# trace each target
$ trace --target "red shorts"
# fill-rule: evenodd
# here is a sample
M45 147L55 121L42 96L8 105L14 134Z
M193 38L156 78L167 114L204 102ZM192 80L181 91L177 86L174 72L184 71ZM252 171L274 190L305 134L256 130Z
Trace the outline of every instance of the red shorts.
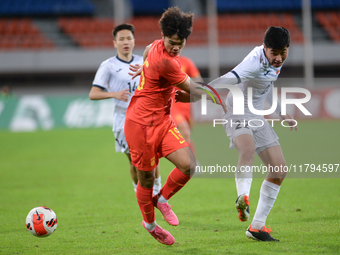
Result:
M159 125L153 126L148 126L137 123L127 118L126 117L124 130L126 139L131 156L132 163L138 170L147 171L153 170L159 164L159 158L166 156L175 151L181 148L187 147L188 145L177 129L176 125L170 116Z
M190 103L186 103L176 102L178 103L173 103L171 110L171 115L176 125L177 125L185 121L187 121L189 124L190 127L190 122L191 110Z

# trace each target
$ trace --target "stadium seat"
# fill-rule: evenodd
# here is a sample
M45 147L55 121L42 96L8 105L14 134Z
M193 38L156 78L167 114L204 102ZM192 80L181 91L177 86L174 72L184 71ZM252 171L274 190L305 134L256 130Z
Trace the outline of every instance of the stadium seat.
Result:
M277 1L269 0L240 0L236 1L224 0L217 0L217 8L220 13L229 12L227 13L235 12L239 12L270 11L297 11L301 10L301 1L293 0L275 0ZM311 0L311 5L313 10L319 10L336 9L340 8L340 1L336 0Z
M0 2L1 6L0 11L0 17L21 16L31 16L64 15L93 15L95 10L93 5L90 0L1 0Z
M321 25L328 34L330 38L336 42L340 42L340 12L334 11L328 11L326 12L317 12L315 16L320 25Z
M133 14L138 16L139 15L161 15L164 11L166 9L170 6L169 0L142 0L144 1L136 0L131 0L132 5L133 9Z
M42 34L34 25L31 20L27 18L23 19L19 19L0 19L0 50L17 49L21 49L25 50L32 49L50 49L54 47L53 43Z
M284 26L290 31L292 39L292 43L300 43L304 40L301 32L294 20L293 16L288 13L283 13L279 14L275 13L258 13L256 14L227 14L219 15L218 21L219 33L219 40L221 44L245 44L262 43L265 30L270 26Z
M91 48L112 47L112 31L114 27L113 20L109 18L59 18L58 23L59 26L62 31L73 39L74 42L81 47L87 48Z
M70 36L75 42L79 46L88 48L93 47L93 48L112 47L112 31L114 27L113 20L108 18L59 18L58 24L62 31ZM151 43L155 40L160 38L160 30L158 24L159 17L136 17L126 22L134 25L136 29L135 33L136 45L139 46L144 47Z
M264 31L271 25L284 26L291 32L292 38L292 43L301 43L303 39L302 33L296 24L293 16L288 13L257 13L255 14L222 14L218 16L219 40L220 44L245 44L262 43ZM60 28L74 40L76 44L82 47L112 47L112 37L111 32L114 26L112 19L96 18L81 18L60 18L58 22ZM160 17L148 16L139 16L127 21L135 26L136 30L135 32L136 46L144 47L160 37L160 29L158 23ZM193 32L189 38L188 45L193 46L206 45L208 42L208 20L206 16L194 18Z

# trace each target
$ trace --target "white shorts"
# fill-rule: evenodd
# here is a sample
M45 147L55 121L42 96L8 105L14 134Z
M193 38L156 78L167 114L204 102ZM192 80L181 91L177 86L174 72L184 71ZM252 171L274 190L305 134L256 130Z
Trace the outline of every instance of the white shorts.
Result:
M252 136L254 140L256 153L258 154L262 151L270 147L280 145L278 141L278 137L275 132L271 126L267 121L263 119L259 119L259 121L253 121L249 122L241 117L238 120L236 116L231 116L233 117L227 118L228 122L227 124L224 124L224 128L230 141L230 145L229 148L232 149L236 147L234 143L235 138L243 134L248 134Z
M114 131L115 141L115 146L116 152L129 153L129 149L127 144L124 132L124 130L119 130L121 131Z

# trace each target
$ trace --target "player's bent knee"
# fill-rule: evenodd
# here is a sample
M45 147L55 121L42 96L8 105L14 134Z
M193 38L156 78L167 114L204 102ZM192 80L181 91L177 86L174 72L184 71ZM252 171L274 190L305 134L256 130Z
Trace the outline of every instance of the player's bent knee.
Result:
M190 169L195 169L194 165L192 168L190 164L190 159L189 161L184 162L180 162L182 163L177 166L177 167L182 173L186 175L190 175Z
M140 185L141 186L145 188L152 188L154 183L154 178L142 179L139 178L138 181Z
M145 171L137 170L138 178L139 185L145 188L152 188L154 183L155 178L154 173L154 171Z
M278 185L281 185L286 176L287 173L285 172L270 172L267 177L267 178L269 181L274 183Z
M194 168L195 157L193 155L188 146L183 148L179 149L165 157L169 160L180 170L183 174L190 175L190 168Z
M244 161L244 160L248 161L252 163L254 160L255 155L255 151L254 148L244 148L241 150L239 150L239 156L240 160Z

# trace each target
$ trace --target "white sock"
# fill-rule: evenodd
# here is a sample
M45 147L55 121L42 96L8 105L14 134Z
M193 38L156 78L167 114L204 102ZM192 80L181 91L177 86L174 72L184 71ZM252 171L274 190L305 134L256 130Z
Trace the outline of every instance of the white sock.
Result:
M251 166L245 165L241 165L243 166L237 166L237 169L235 173L235 179L237 191L238 196L245 194L249 197L252 180L252 176L253 176L251 169Z
M152 231L156 228L157 224L155 220L153 223L148 223L144 221L145 225L145 227L150 231Z
M167 200L161 195L160 196L158 200L159 203L166 203L169 201Z
M162 187L161 181L161 177L160 175L157 179L156 177L153 185L153 194L154 196L157 195Z
M154 185L154 186L158 186L161 187L161 176L157 177L159 178L155 178Z
M135 193L136 192L137 184L136 185L133 181L132 183L134 188Z
M265 226L266 219L271 210L273 206L280 189L280 186L270 182L264 180L260 191L260 196L256 211L253 220L250 226L254 229L262 229L263 226Z
M159 178L155 178L154 184L160 184L161 182L161 176L157 177Z

